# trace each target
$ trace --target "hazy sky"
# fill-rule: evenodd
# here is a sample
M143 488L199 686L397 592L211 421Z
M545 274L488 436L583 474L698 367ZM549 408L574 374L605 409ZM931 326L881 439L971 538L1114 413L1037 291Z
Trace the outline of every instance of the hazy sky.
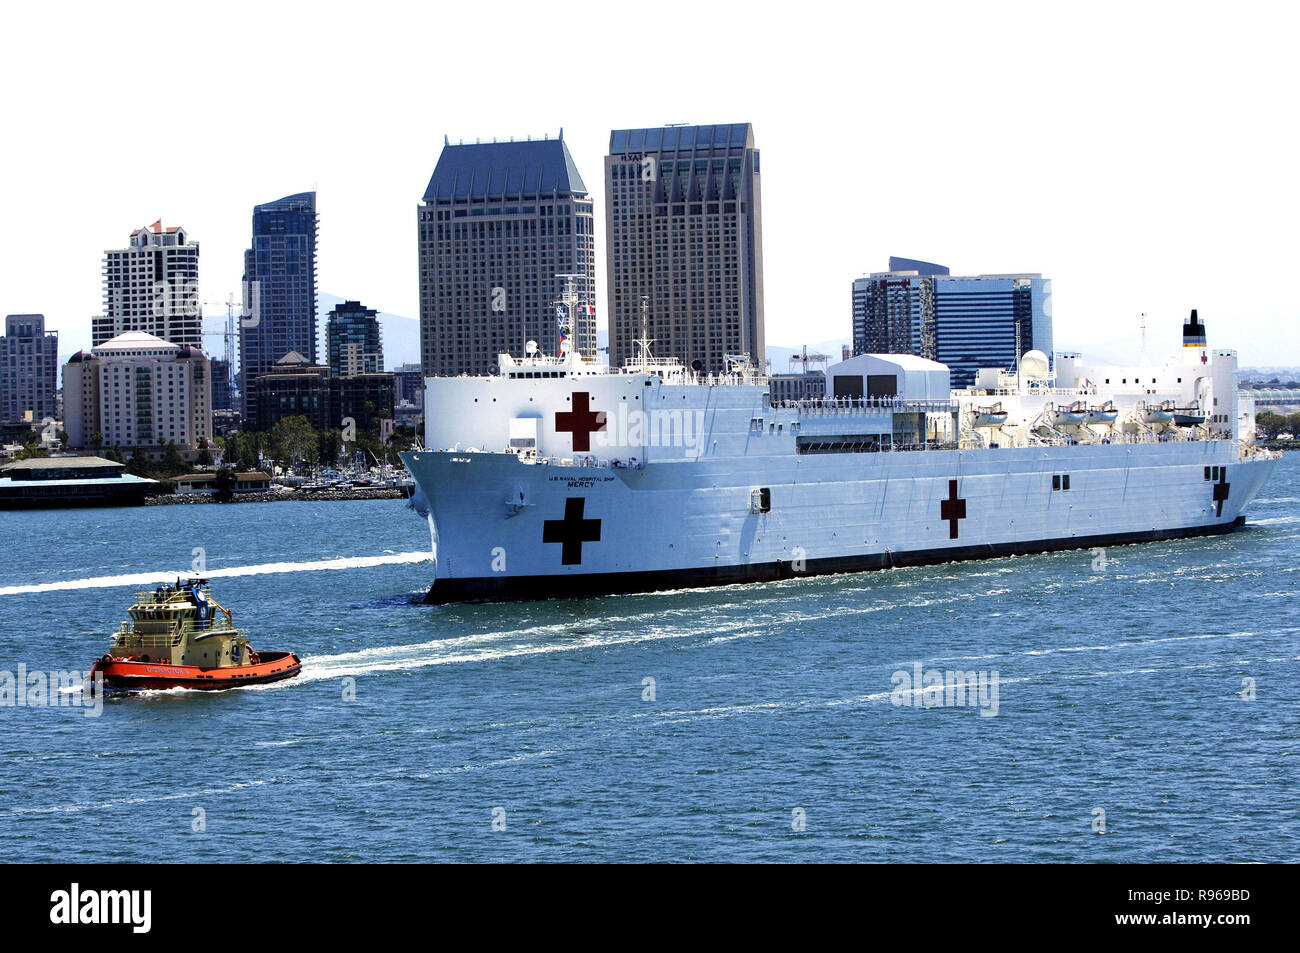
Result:
M762 160L767 341L790 346L851 336L851 279L885 267L890 254L938 261L960 273L1034 271L1053 279L1057 347L1100 350L1121 359L1147 312L1151 356L1174 349L1186 309L1198 307L1215 346L1237 347L1245 364L1300 364L1300 308L1293 278L1297 260L1297 4L871 3L860 4L558 3L289 5L265 1L254 4L9 5L0 42L0 172L0 313L41 311L61 333L61 352L89 344L89 318L100 311L102 251L124 246L130 230L156 220L184 225L201 244L201 289L211 315L239 283L253 204L316 187L320 193L320 289L409 317L418 315L416 208L444 140L554 134L561 128L597 204L598 277L604 309L603 157L611 128L674 123L753 122Z

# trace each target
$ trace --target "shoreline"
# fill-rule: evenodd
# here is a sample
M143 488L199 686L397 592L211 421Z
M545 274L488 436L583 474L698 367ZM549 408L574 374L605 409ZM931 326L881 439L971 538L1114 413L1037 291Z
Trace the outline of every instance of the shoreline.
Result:
M377 488L354 488L343 490L325 490L306 493L287 489L240 493L235 493L228 503L260 503L290 501L308 502L323 501L334 501L408 499L409 495L404 489L393 487ZM217 502L215 493L188 493L184 494L163 494L147 497L144 501L145 506L179 505Z

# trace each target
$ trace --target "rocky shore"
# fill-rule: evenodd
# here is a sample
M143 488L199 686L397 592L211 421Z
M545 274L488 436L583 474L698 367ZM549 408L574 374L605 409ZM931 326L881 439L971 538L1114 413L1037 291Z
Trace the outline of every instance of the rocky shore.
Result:
M406 499L410 494L401 488L365 488L333 489L309 492L302 492L289 488L277 488L264 492L236 493L228 503L250 503L288 501L301 501L310 502L321 501ZM216 502L214 493L187 493L183 494L160 494L146 498L145 505L163 505L209 503Z

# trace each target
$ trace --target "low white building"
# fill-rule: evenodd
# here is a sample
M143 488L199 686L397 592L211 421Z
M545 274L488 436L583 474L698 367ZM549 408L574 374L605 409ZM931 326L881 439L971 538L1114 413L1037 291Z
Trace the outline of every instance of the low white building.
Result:
M146 332L132 331L117 336L87 352L76 353L63 368L65 425L71 447L93 446L156 449L170 442L183 451L196 451L207 444L212 434L211 361L196 347L175 345Z

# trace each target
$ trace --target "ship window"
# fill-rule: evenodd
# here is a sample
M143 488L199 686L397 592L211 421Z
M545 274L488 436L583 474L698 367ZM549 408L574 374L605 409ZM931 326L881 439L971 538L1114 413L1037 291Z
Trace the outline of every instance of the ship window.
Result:
M1066 474L1062 476L1062 489L1066 491L1070 490L1070 476Z
M1052 489L1055 491L1061 489L1061 478L1059 474L1054 474L1052 478Z
M1204 469L1204 480L1211 480L1211 467L1207 465Z

